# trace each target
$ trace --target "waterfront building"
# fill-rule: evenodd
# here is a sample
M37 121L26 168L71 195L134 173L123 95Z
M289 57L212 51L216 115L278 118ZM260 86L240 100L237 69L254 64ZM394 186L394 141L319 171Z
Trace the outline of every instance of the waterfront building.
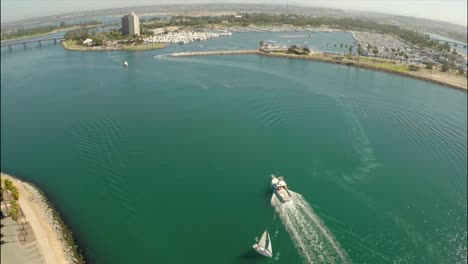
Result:
M140 35L140 31L139 18L134 12L132 12L122 17L122 34L125 35Z

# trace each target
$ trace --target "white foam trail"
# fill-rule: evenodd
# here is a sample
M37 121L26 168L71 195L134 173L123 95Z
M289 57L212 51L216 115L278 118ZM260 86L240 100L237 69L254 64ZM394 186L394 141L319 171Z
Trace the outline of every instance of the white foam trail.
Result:
M301 195L290 191L292 197L292 201L282 204L274 194L271 201L273 207L278 213L281 219L299 252L308 263L350 263L349 259L346 253L341 247L332 234L326 227L307 202Z

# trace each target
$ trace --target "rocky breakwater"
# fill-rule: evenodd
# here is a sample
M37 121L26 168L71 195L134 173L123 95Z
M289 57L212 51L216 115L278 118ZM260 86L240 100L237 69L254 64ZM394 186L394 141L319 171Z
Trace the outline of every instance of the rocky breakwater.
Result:
M257 50L233 50L231 51L215 51L195 52L189 52L173 53L169 56L174 57L194 56L198 56L217 55L234 55L239 54L237 55L246 54L257 54L260 52Z

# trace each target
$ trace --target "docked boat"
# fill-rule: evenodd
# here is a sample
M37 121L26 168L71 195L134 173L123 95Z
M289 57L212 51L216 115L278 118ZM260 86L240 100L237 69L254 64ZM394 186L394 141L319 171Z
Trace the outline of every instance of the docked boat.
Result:
M257 242L259 243L254 244L253 247L256 252L266 257L272 257L272 247L270 238L269 234L266 229L261 237L260 241Z
M271 181L273 191L278 198L282 203L290 201L292 197L287 187L287 185L282 176L276 177L275 175L271 175L272 179L272 183Z

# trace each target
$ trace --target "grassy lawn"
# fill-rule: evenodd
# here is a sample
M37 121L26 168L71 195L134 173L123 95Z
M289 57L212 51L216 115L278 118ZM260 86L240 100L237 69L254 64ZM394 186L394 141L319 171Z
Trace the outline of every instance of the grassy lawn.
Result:
M164 48L166 45L162 43L140 44L141 45L126 46L119 48L110 48L108 49L104 46L96 47L94 50L94 47L87 47L80 45L76 44L76 42L71 40L67 40L63 42L63 44L64 48L69 50L88 51L99 51L118 50L135 51L148 50Z
M409 65L405 64L402 64L394 61L382 59L369 58L361 57L360 60L360 64L368 65L374 67L384 69L407 73L411 72L408 68Z
M146 50L157 49L164 48L166 45L162 43L152 43L148 44L143 44L130 46L126 46L121 49L123 50L133 51Z
M66 49L75 50L82 50L82 51L86 50L86 47L81 46L76 44L76 42L71 40L65 40L63 43L63 44Z

